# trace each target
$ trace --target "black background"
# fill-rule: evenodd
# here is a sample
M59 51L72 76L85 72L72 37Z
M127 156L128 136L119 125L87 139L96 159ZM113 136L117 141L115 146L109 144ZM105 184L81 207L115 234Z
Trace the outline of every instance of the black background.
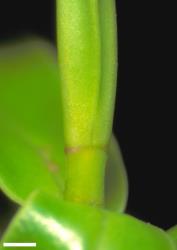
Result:
M177 223L177 178L176 169L177 165L176 152L176 126L175 122L176 114L176 95L175 86L177 82L176 69L175 42L174 42L176 30L175 4L171 1L166 2L153 0L146 1L138 0L117 0L119 31L119 63L118 86L114 125L114 130L119 139L128 172L130 185L130 192L127 212L140 218L166 229ZM38 34L49 39L54 43L56 42L55 30L55 4L54 0L47 0L13 1L8 0L0 2L0 43L20 35ZM0 210L6 210L8 202L3 198L3 207L1 198Z

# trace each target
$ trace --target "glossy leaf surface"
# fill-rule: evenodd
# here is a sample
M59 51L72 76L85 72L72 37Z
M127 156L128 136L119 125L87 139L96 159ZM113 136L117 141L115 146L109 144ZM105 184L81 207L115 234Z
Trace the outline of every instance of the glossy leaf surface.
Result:
M57 250L122 250L135 250L139 249L144 250L175 250L174 244L165 232L149 224L144 223L128 215L110 213L103 210L90 207L62 201L57 201L56 196L44 195L41 194L29 200L25 207L21 210L12 223L5 235L2 242L36 242L38 250L48 249Z
M59 90L59 83L58 79L54 48L47 43L39 39L27 39L18 43L11 44L1 47L0 54L0 148L0 187L10 198L19 203L23 202L33 190L40 189L49 190L60 193L63 187L64 163L63 141L62 130L62 120Z

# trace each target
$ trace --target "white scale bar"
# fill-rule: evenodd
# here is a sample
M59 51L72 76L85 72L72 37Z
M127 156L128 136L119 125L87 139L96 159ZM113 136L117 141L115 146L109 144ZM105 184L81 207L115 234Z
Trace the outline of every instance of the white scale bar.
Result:
M4 244L3 242L3 247L36 247L37 244L35 243L9 243L5 242Z

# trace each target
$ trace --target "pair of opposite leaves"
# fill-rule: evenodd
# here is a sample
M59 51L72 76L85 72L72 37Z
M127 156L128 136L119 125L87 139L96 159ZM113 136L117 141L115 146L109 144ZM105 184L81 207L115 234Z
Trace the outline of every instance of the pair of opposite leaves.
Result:
M61 105L60 101L58 72L54 49L50 48L48 44L36 39L16 45L7 45L0 50L0 115L1 119L0 126L0 188L13 200L23 206L4 235L2 241L13 241L17 242L36 241L38 249L59 249L63 250L110 249L130 250L137 249L146 250L167 250L176 249L175 244L168 235L161 230L137 220L127 215L112 213L99 209L68 203L61 200L65 182L65 169L66 165L64 153L64 147ZM109 159L105 183L106 187L106 209L122 212L125 207L127 196L127 182L122 159L118 148L113 138L109 151Z

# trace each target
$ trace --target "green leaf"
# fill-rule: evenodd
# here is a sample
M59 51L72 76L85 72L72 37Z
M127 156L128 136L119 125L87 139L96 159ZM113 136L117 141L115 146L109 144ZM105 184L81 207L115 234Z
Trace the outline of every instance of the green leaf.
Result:
M1 248L3 242L36 242L38 250L48 249L55 250L120 250L135 250L139 249L144 250L175 250L173 243L165 232L149 224L144 223L128 215L110 213L103 210L87 206L57 200L55 196L40 194L32 197L20 211L5 234L1 242ZM22 247L21 249L26 249Z
M177 225L173 227L168 230L168 234L171 236L174 241L176 245L176 250L177 248Z
M55 50L48 43L38 39L29 39L14 45L7 45L0 50L1 59L0 64L0 110L1 118L4 117L0 125L0 185L4 192L12 199L20 203L34 190L39 189L52 190L56 191L55 181L60 189L63 189L64 183L64 168L65 164L63 150L63 141L61 121L61 108L58 81L57 68L55 58ZM106 173L106 207L111 210L123 211L125 207L127 199L127 182L125 170L119 147L113 137L109 149L109 158Z
M0 187L10 198L19 203L23 203L31 192L36 189L49 190L60 193L64 185L64 167L65 165L62 126L62 117L60 99L59 80L54 48L46 42L40 39L32 38L34 39L27 39L8 45L2 46L0 50L0 115L1 119L0 126Z
M128 194L128 180L124 163L120 148L114 136L112 136L109 148L108 156L108 160L106 168L105 179L105 207L110 210L114 211L123 212L125 209L127 204Z

